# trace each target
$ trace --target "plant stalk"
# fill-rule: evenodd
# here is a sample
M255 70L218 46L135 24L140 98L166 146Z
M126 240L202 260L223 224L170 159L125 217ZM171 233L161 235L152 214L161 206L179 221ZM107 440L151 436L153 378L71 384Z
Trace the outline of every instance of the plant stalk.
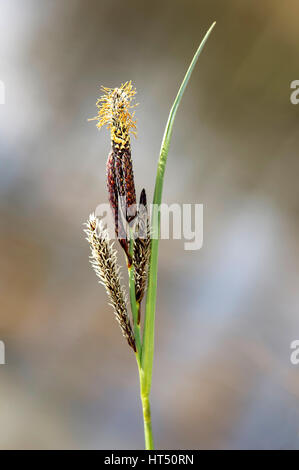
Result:
M143 416L144 427L145 447L146 450L154 450L154 443L152 430L151 415L150 400L149 396L144 389L143 376L144 375L141 367L139 367L140 389L140 394L142 406Z
M160 234L160 206L162 199L162 194L165 170L173 126L177 110L193 70L201 52L210 34L216 23L214 22L204 37L197 50L186 73L170 111L163 137L157 171L153 202L151 226L151 252L149 266L144 328L142 346L140 336L140 325L138 319L138 306L136 302L134 275L134 266L129 267L130 298L132 311L136 344L137 349L136 356L138 366L140 382L140 391L143 413L145 441L146 450L153 450L154 446L151 420L150 401L150 392L151 390L154 346L155 312L156 306L157 282L158 262L158 250ZM131 231L130 236L130 253L133 258L133 240Z

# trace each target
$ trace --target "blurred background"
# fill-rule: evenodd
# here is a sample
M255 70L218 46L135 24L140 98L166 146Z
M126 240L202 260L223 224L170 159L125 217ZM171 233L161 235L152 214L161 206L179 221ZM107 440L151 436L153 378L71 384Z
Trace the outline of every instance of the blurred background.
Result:
M200 251L184 251L184 240L161 241L155 355L152 396L152 415L157 449L299 449L299 367L290 363L290 343L299 338L298 252L299 248L298 124L299 107L290 103L290 82L299 78L298 2L273 0L183 0L114 0L0 0L0 78L6 86L6 103L0 106L1 321L0 338L6 345L6 366L0 366L0 449L143 449L143 430L135 359L120 332L104 294L88 262L89 250L81 226L99 203L106 202L105 164L110 145L107 130L98 131L88 119L96 114L95 104L101 84L112 88L129 79L138 87L138 137L132 144L137 193L145 186L151 200L160 144L169 109L187 67L203 35L214 20L218 21L196 68L177 115L165 179L164 203L204 203L204 245Z

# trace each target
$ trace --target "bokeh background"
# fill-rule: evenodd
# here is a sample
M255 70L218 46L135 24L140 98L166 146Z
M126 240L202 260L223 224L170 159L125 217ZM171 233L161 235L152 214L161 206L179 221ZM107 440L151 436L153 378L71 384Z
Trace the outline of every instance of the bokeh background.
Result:
M6 85L6 104L0 106L0 134L1 306L0 339L6 343L6 366L0 366L0 449L130 449L143 447L143 431L135 360L121 335L105 296L88 263L89 249L82 231L82 224L99 203L107 201L105 185L105 163L110 144L106 130L99 132L88 118L96 114L95 102L101 85L113 87L131 78L138 90L138 139L133 142L134 167L138 193L145 186L151 200L160 144L169 109L183 75L202 36L213 21L218 21L191 79L176 120L165 179L164 202L204 203L204 246L197 252L184 251L183 240L161 241L152 406L153 424L157 448L258 449L299 449L299 367L290 363L290 343L299 338L298 250L299 220L298 154L299 144L298 125L299 107L290 103L290 82L299 78L298 55L299 46L298 25L299 6L297 0L205 0L126 0L0 0L0 78Z

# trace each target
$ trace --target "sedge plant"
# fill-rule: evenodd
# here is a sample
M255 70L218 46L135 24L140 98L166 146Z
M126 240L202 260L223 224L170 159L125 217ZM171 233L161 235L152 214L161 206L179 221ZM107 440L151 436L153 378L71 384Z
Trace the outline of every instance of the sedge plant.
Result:
M131 152L131 136L136 134L136 122L133 109L136 91L131 82L127 82L116 88L102 88L103 94L97 101L98 113L95 118L98 129L106 125L111 134L111 148L107 162L107 185L109 202L113 214L115 234L125 254L129 283L129 299L131 316L128 311L127 295L121 279L116 249L111 241L110 236L101 219L91 214L86 224L85 232L91 249L91 263L96 273L106 290L116 318L124 336L135 355L139 372L140 392L143 413L145 444L147 450L154 450L150 403L154 349L155 316L158 266L158 251L160 232L160 210L165 170L175 116L190 77L201 52L215 24L213 23L201 42L191 62L171 108L163 136L157 170L151 217L148 212L146 193L143 188L137 203ZM143 330L141 326L141 306L146 296Z

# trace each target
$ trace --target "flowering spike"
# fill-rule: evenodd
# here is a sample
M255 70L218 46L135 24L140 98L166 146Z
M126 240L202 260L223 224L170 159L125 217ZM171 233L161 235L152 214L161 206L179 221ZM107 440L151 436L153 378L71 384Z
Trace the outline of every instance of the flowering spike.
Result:
M136 136L136 122L134 119L134 112L129 112L138 104L131 104L136 94L136 90L133 86L131 81L128 81L117 88L111 89L113 88L100 87L104 93L98 100L96 104L98 108L98 115L93 119L98 121L97 127L100 128L106 125L111 133L111 140L120 148L124 148L130 141L130 133Z
M131 80L114 89L110 88L102 87L103 95L97 100L98 114L94 119L98 121L97 126L100 128L105 125L110 129L111 137L111 144L112 148L107 161L107 181L109 200L114 217L115 225L115 231L121 245L125 251L130 265L132 261L129 252L129 242L127 238L125 225L135 219L137 213L136 206L136 197L133 168L131 154L130 134L136 135L136 122L134 119L134 111L130 112L136 105L131 103L136 94L136 90L133 86ZM122 216L126 222L122 222Z
M117 262L117 258L116 251L110 242L107 230L103 226L102 222L96 218L94 214L91 214L87 223L85 231L91 250L91 256L90 258L92 266L101 283L105 288L114 311L117 322L118 321L124 337L127 339L128 343L136 353L136 347L134 335L127 310L125 291L120 282L119 268Z

